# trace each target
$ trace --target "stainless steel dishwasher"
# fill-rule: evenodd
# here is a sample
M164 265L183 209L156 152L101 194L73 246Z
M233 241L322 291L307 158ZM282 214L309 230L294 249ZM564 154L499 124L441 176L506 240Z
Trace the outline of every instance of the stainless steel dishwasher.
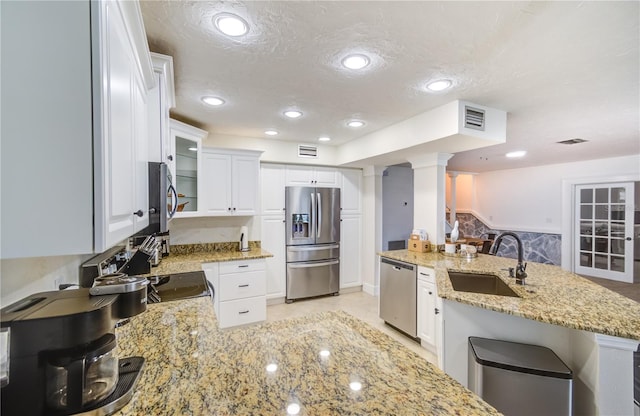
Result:
M402 262L381 257L380 264L380 317L388 324L400 330L413 338L417 338L417 266L415 265Z

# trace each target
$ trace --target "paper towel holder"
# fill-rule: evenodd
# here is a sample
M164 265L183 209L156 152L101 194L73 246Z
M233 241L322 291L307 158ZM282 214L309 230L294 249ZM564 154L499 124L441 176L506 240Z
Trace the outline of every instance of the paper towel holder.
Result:
M239 245L239 251L243 252L247 252L250 251L248 241L248 231L247 227L243 226L241 229Z

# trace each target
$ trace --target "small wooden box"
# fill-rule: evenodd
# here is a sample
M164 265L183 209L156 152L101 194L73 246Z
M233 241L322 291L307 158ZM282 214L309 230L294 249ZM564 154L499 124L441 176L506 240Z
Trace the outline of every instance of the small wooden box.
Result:
M408 242L408 250L410 251L424 253L429 251L430 249L430 242L427 240L419 240L409 239Z

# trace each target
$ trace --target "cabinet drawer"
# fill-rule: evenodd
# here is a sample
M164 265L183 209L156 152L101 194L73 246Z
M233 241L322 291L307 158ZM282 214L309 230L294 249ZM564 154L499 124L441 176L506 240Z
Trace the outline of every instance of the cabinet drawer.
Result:
M252 259L250 260L239 261L223 262L219 262L219 274L237 273L253 271L260 270L265 270L265 259Z
M219 290L217 294L220 301L224 301L266 295L266 279L265 272L260 270L243 273L235 273L220 276Z
M435 284L436 280L435 275L435 270L430 268L419 266L418 269L418 276L417 276L419 280L422 280Z
M252 323L266 320L266 295L257 297L220 302L219 307L219 324L220 328L224 328Z

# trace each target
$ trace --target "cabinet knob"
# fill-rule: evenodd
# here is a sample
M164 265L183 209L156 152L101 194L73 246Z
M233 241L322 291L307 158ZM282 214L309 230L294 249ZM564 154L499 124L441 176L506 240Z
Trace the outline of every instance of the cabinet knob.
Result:
M157 212L156 208L151 208L149 211L150 214L156 214Z
M236 211L236 207L233 207L233 211Z
M229 206L228 211L231 211L231 207L230 208Z
M144 214L142 210L137 210L137 211L133 213L135 215L139 217L143 217Z
M436 315L440 313L439 309L437 308L435 308L435 313Z
M169 161L173 161L173 156L172 155L168 155L167 158Z
M430 295L432 295L432 292L430 291L427 293Z

